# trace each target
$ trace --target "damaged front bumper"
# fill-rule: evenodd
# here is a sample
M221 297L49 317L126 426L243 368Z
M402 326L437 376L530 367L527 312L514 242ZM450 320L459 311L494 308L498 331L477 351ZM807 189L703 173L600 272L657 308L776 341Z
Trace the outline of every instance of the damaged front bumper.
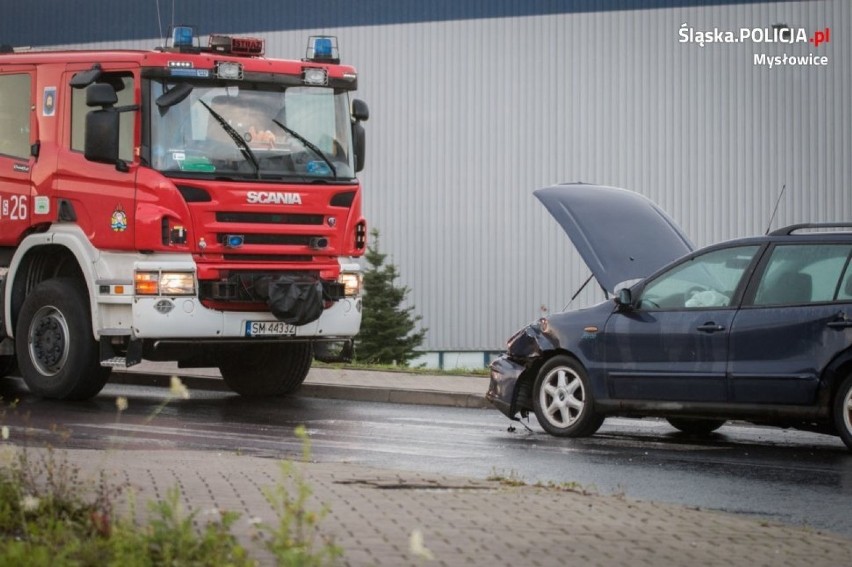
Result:
M486 394L486 399L500 411L511 419L517 419L516 415L518 411L517 407L518 383L526 368L504 355L492 361L490 368L490 381L489 388Z
M547 320L543 319L537 323L527 326L516 333L509 339L506 353L492 362L490 366L491 376L489 388L485 398L510 419L516 420L519 411L524 418L532 408L532 385L537 361L541 360L542 354L555 348L552 339L541 329L547 326Z

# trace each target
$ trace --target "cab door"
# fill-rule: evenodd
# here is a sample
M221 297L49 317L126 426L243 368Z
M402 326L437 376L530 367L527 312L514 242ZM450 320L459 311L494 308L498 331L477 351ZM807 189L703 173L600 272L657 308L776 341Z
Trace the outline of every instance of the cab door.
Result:
M794 405L810 405L816 403L822 372L834 357L852 345L852 273L850 269L852 245L840 242L820 241L777 244L771 250L758 279L752 285L732 326L730 340L729 374L732 386L732 401L739 403Z
M746 245L712 250L689 258L651 280L644 288L635 307L614 313L606 323L605 334L606 379L610 398L617 399L684 402L725 402L729 399L726 371L728 356L728 337L736 315L746 275L759 249L758 245Z
M122 112L120 118L119 157L129 167L118 169L115 164L99 163L87 160L84 155L86 116L88 112L100 109L86 106L86 88L74 89L68 84L75 73L91 69L91 64L70 66L64 76L62 89L66 111L64 118L65 132L57 166L57 198L66 203L63 210L72 212L74 221L81 227L95 247L102 249L131 250L135 248L135 193L138 158L136 150L139 144L139 113L134 111ZM102 64L103 72L97 82L107 83L115 87L118 100L116 107L139 104L138 68L118 67L114 64Z
M34 142L34 118L32 110L34 106L34 69L30 67L4 67L0 74L0 246L14 246L30 224L30 216L32 208L31 196L31 170L34 164L31 148Z

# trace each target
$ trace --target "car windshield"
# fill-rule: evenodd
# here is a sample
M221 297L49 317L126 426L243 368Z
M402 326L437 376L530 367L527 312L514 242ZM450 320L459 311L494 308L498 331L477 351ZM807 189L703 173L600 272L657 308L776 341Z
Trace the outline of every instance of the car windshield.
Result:
M204 83L193 83L191 92L181 102L164 106L157 106L157 100L176 86L174 82L151 82L151 167L169 175L187 177L197 177L209 175L254 179L301 178L310 181L317 179L350 179L354 177L354 166L348 93L325 87L241 85L211 85Z

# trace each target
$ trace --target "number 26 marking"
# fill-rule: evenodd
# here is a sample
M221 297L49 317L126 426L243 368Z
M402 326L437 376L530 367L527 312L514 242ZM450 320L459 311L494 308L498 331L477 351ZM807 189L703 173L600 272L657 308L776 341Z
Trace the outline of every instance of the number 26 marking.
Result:
M12 195L8 200L4 200L2 204L2 216L7 216L11 220L26 220L28 215L27 200L27 196Z

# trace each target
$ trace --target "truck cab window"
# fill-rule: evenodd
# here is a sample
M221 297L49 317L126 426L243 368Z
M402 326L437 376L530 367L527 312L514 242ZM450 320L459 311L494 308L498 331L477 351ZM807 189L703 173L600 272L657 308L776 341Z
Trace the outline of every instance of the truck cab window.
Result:
M3 155L27 159L30 153L30 117L31 95L31 80L29 74L11 74L0 76L0 155Z
M82 152L84 148L86 114L93 109L86 105L86 89L71 89L71 149ZM132 161L133 157L134 125L135 112L123 112L120 117L119 158L125 161ZM127 72L119 74L105 74L101 80L106 81L120 87L117 91L118 101L115 106L134 105L134 91L133 76Z
M316 178L353 179L355 175L354 153L352 149L351 120L348 92L325 87L290 86L285 89L278 85L249 84L235 85L197 81L186 99L163 108L156 105L157 100L177 85L173 83L152 81L149 114L151 122L151 164L154 169L172 175L187 177L217 175L221 176L272 179L290 178L296 181L308 182Z

